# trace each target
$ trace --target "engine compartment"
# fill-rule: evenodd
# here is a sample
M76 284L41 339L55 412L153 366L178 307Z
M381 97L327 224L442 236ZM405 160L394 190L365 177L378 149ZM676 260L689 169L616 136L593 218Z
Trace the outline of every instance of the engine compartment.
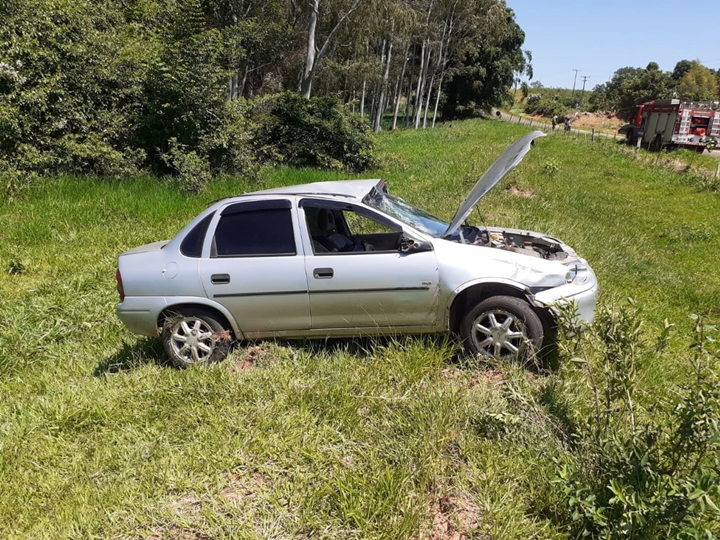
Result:
M553 238L535 235L527 232L511 231L503 229L481 228L473 226L463 226L454 240L464 243L504 250L548 260L565 260L571 255L563 249L562 244Z

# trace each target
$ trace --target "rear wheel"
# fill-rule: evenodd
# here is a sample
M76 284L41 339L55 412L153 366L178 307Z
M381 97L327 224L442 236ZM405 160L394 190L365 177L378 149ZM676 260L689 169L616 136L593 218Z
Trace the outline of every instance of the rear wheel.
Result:
M500 360L529 359L540 350L544 336L543 326L538 316L527 303L520 299L506 296L495 296L482 301L466 315L461 324L460 332L465 348L474 355L478 354Z
M184 368L194 364L201 364L222 361L230 351L231 337L230 330L224 326L212 312L198 308L180 310L170 315L166 320L163 328L162 337L165 352L174 365L180 368Z

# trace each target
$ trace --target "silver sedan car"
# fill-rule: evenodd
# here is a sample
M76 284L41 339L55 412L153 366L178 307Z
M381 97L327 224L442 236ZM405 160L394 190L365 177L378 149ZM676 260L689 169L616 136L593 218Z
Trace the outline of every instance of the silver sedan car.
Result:
M384 180L358 180L323 182L260 191L218 200L187 225L175 238L131 249L119 257L117 280L121 301L117 307L118 316L131 331L150 336L161 335L167 355L179 367L223 359L234 341L268 338L315 338L452 332L459 337L470 352L506 360L538 352L547 342L554 323L553 307L558 303L574 302L581 321L592 321L597 293L596 277L586 261L558 239L528 230L472 226L465 222L478 200L520 162L541 132L533 132L509 146L476 185L449 223L391 194Z

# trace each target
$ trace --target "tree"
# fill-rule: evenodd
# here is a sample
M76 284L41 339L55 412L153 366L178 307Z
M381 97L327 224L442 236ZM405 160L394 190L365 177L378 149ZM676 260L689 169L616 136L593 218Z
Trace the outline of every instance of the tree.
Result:
M669 74L660 70L656 62L650 62L645 69L628 67L618 69L606 86L606 95L608 106L614 110L626 114L631 114L637 104L656 99L668 98L672 96L672 83Z
M680 81L683 77L690 69L692 66L692 62L688 60L679 60L676 64L674 69L670 77L675 81Z
M482 18L478 23L480 30L464 42L459 54L449 70L450 79L445 90L446 98L443 108L443 117L448 119L457 118L465 118L481 114L494 106L499 106L512 86L515 72L525 65L526 59L521 48L525 38L525 34L516 23L513 11L500 4L485 6Z
M142 107L143 85L147 63L156 49L154 40L143 24L136 25L136 20L147 21L140 8L131 15L116 3L95 4L87 0L27 0L6 3L3 8L3 23L0 27L0 115L0 166L46 172L58 172L108 174L123 172L143 159L132 145Z
M515 76L514 80L515 88L515 99L517 94L518 85L522 83L527 87L527 81L523 82L521 77L527 76L528 80L532 80L534 74L532 64L532 54L530 50L525 50L523 53L523 57L521 65L519 65L515 71ZM523 98L527 98L527 92L523 92Z
M681 98L696 101L717 99L718 95L718 84L717 80L709 69L701 64L697 61L692 61L690 69L685 73L680 81L678 90Z
M588 100L589 108L591 112L601 111L605 111L608 107L607 92L607 88L606 84L599 84L594 87L592 92Z
M343 12L342 5L335 15L337 21L327 34L322 45L318 50L317 45L318 24L320 17L320 8L321 0L310 0L309 19L306 37L305 65L300 84L300 92L305 98L309 98L311 94L313 81L322 60L329 50L334 41L336 35L343 25L348 19L358 8L362 0L353 0L352 4ZM329 5L329 0L324 3L325 7Z
M223 35L225 49L222 61L227 70L232 73L227 89L227 98L252 97L257 94L270 93L282 90L285 85L282 74L291 55L293 34L291 11L286 0L203 0L203 6L208 23L211 27L220 29Z

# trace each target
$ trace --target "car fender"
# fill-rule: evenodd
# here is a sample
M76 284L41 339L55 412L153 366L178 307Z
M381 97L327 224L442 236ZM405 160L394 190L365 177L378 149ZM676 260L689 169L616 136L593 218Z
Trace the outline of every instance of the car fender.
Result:
M460 294L469 289L478 286L498 286L504 288L510 288L517 292L517 296L521 296L526 299L531 306L540 307L530 289L525 285L519 282L507 278L495 277L484 277L470 280L469 280L456 287L447 297L444 313L444 326L450 328L452 310L454 302Z
M235 336L238 341L246 339L246 337L236 320L227 308L221 304L207 298L194 296L178 297L166 298L166 301L171 299L172 303L169 303L163 308L162 313L166 313L170 311L174 308L191 305L210 308L217 311L223 315L230 325Z

